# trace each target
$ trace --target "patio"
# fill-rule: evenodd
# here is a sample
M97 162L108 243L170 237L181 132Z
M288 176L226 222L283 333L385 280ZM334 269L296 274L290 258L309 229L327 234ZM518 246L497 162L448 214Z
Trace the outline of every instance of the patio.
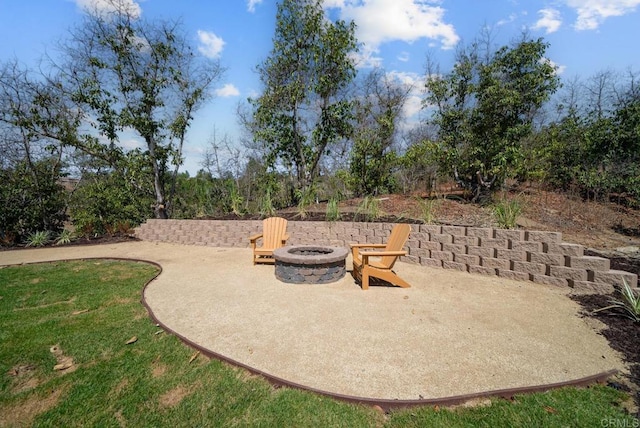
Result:
M251 250L247 248L222 248L143 242L133 242L113 245L25 250L0 253L0 265L51 260L96 257L115 257L153 261L162 267L163 273L146 287L143 297L154 318L166 328L201 349L265 375L278 383L293 384L339 396L367 402L404 400L417 401L552 384L606 374L612 370L625 370L625 366L589 320L578 316L579 306L565 296L567 289L401 263L396 266L397 270L413 287L406 289L374 286L363 292L349 275L334 283L315 285L282 283L275 278L273 265L251 265Z

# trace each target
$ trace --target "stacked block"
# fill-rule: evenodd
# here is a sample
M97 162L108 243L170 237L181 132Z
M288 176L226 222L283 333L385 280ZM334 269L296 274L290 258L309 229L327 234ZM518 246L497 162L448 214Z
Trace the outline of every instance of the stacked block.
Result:
M611 269L609 259L584 255L584 246L562 241L562 234L557 232L514 230L442 225L412 225L412 231L405 248L409 252L404 261L424 266L457 270L475 274L488 275L561 287L572 287L576 292L591 293L608 293L625 281L632 287L638 287L637 274ZM258 220L238 221L210 220L163 220L151 219L134 230L137 238L148 241L221 247L249 247L248 236L261 232L262 222ZM346 247L351 243L385 243L394 224L386 223L322 222L289 221L288 228L290 245L308 245L317 244Z

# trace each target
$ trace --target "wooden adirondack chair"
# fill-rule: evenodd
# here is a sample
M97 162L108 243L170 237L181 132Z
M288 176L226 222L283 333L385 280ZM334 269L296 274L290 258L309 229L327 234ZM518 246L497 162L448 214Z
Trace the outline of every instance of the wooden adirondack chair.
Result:
M411 228L409 224L396 224L393 229L386 244L351 244L353 260L353 267L352 274L355 279L360 281L363 290L367 290L369 286L370 277L375 277L404 288L410 287L410 284L396 275L392 270L393 266L400 256L406 255L408 253L402 249L409 235Z
M284 246L289 237L286 232L287 220L279 217L271 217L263 220L263 232L249 237L250 242L253 250L253 264L260 263L274 263L273 252L276 249ZM257 242L260 238L262 242L262 247L257 247Z

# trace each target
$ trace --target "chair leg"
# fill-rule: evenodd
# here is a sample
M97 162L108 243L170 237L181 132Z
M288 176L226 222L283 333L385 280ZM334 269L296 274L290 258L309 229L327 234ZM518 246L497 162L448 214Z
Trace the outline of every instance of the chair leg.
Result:
M397 285L403 288L410 288L411 286L410 284L396 275L395 274L394 280L393 282Z
M369 274L367 266L363 266L361 274L361 278L362 290L367 290L369 287Z

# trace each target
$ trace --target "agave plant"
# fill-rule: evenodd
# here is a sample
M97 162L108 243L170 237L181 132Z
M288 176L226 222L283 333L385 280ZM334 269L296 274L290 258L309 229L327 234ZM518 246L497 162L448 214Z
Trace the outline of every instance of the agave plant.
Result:
M500 228L512 229L516 227L518 218L522 212L522 203L517 199L506 200L508 199L502 199L495 204L493 208L493 213Z
M610 299L609 303L611 303L609 306L592 311L597 312L614 309L621 311L622 315L629 318L635 322L640 323L640 293L632 289L625 280L623 286L620 291L622 295L622 299Z
M55 240L55 244L58 245L65 245L70 243L73 237L73 232L67 229L63 229L60 233Z
M49 231L38 231L30 234L27 239L26 247L41 247L47 244L50 240L51 236Z

